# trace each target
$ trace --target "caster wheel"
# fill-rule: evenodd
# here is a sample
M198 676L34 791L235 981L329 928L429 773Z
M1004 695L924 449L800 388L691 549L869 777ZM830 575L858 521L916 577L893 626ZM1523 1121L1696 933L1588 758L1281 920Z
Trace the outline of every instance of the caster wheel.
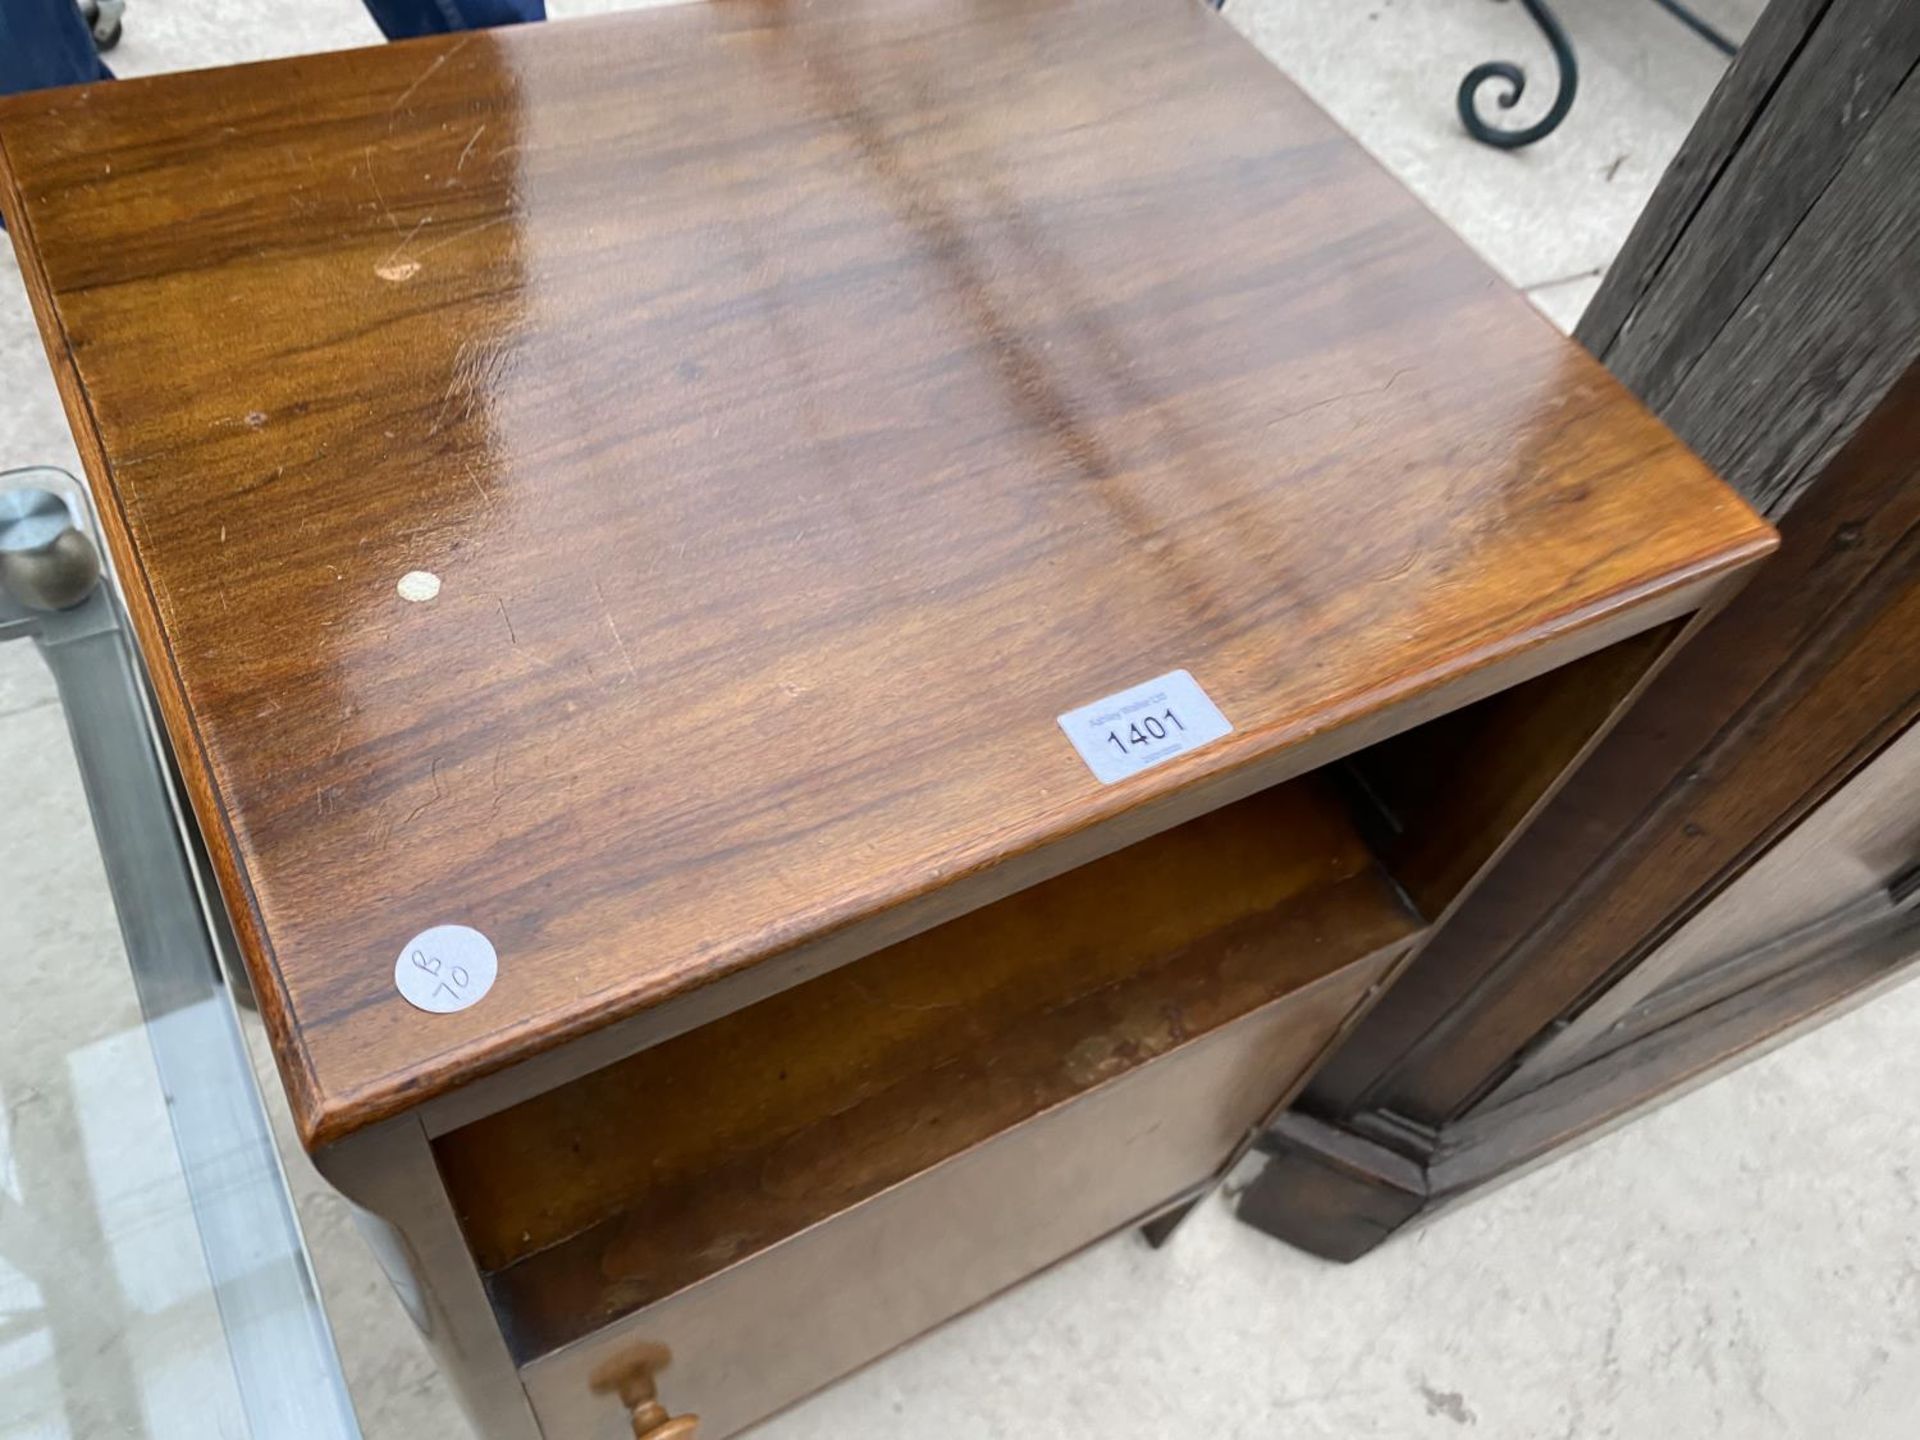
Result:
M122 37L124 3L102 5L99 0L79 0L79 8L83 19L88 26L97 52L104 53L114 48Z

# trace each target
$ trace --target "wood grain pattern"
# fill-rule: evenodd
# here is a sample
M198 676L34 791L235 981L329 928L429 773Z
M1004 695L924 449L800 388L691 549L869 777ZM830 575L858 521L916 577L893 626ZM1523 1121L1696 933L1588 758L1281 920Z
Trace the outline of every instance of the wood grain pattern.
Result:
M1920 191L1910 159L1920 139L1920 11L1903 0L1784 0L1768 9L1660 186L1575 334L1733 486L1776 522L1866 420L1892 383L1920 357Z
M1683 234L1709 195L1724 182L1730 162L1784 73L1797 59L1835 0L1770 0L1742 42L1736 62L1727 70L1661 178L1657 192L1641 215L1575 330L1575 338L1603 359L1670 259Z
M1332 786L1312 777L1265 792L915 937L440 1139L434 1148L481 1269L496 1271L622 1214L618 1236L595 1242L592 1271L650 1299L816 1221L1289 991L1415 936L1421 924L1357 837Z
M1830 637L1830 646L1769 698L1780 708L1771 715L1739 717L1679 784L1658 797L1647 824L1607 860L1594 885L1577 890L1520 957L1515 982L1453 1027L1448 1043L1418 1057L1394 1083L1461 1112L1505 1074L1505 1063L1488 1073L1490 1054L1516 1054L1555 1017L1569 1013L1644 957L1920 714L1920 584L1913 584L1914 547L1903 561L1908 582L1882 610ZM1550 941L1557 964L1550 976L1536 973L1524 962ZM1396 1109L1431 1124L1432 1113L1403 1102Z
M1044 874L1048 849L1229 773L1281 779L1343 727L1392 730L1398 707L1572 658L1633 607L1736 568L1769 548L1770 532L1587 357L1565 342L1205 7L1171 0L854 0L815 8L737 1L10 99L0 109L5 207L135 617L308 1144L319 1144L715 980L871 927L872 946ZM1099 787L1054 728L1057 713L1180 665L1192 671L1236 726L1230 738L1123 786ZM465 1013L425 1017L393 992L391 963L412 933L451 920L485 930L503 957L494 993ZM440 577L438 599L410 605L394 587L416 569Z
M1727 89L1738 95L1765 83L1765 107L1748 116L1737 146L1727 149L1717 126L1690 138L1690 150L1725 156L1725 164L1663 259L1656 284L1646 291L1604 354L1610 369L1659 413L1666 414L1688 375L1760 283L1920 58L1920 11L1903 0L1837 0L1802 34L1803 44L1778 73L1758 54ZM1792 0L1785 14L1765 21L1770 36L1793 33ZM1683 186L1689 171L1663 176L1662 187ZM1656 217L1672 213L1668 203L1652 211Z
M1899 376L1920 359L1920 189L1910 160L1920 148L1920 67L1908 75L1772 264L1710 342L1661 414L1767 515L1780 517L1864 422Z
M1692 326L1664 328L1665 350L1634 354L1641 375L1685 375L1667 416L1743 491L1781 514L1782 552L1707 623L1605 740L1318 1075L1301 1105L1345 1132L1452 1173L1449 1188L1482 1183L1627 1113L1883 975L1908 956L1890 942L1869 960L1852 912L1662 989L1673 942L1766 872L1770 849L1913 722L1920 691L1920 379L1913 308L1916 200L1908 157L1920 134L1920 95L1911 69L1889 95L1883 84L1869 132L1834 126L1832 73L1780 78L1816 58L1810 30L1851 19L1818 53L1851 55L1856 74L1877 70L1883 51L1911 55L1911 13L1870 0L1784 0L1770 8L1684 153L1689 167L1669 174L1579 332L1613 359L1629 352L1618 330L1628 315L1685 302L1715 254L1753 276L1740 234L1715 218L1799 203L1801 219L1710 344ZM1379 1206L1354 1195L1353 1171L1325 1165L1309 1142L1263 1192L1262 1221L1283 1235L1295 1193L1313 1245L1353 1256L1380 1242ZM1701 173L1750 191L1702 211ZM1804 155L1797 140L1819 134L1832 154ZM1389 1209L1407 1211L1406 1187L1388 1184ZM1809 203L1808 172L1830 176ZM1467 1135L1471 1162L1446 1160ZM1777 105L1788 109L1760 126L1753 117ZM1749 107L1736 124L1719 103Z

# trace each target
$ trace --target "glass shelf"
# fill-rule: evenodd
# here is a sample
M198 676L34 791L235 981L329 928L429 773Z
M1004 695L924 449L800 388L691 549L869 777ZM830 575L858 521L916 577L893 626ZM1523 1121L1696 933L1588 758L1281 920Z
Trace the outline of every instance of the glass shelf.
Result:
M72 609L33 611L0 587L0 641L0 672L0 1436L7 1440L172 1440L358 1440L358 1431L221 961L229 953L205 875L111 583L100 583ZM58 495L82 534L96 533L81 489L60 471L0 472L0 551L31 541L23 521L8 535L7 493Z

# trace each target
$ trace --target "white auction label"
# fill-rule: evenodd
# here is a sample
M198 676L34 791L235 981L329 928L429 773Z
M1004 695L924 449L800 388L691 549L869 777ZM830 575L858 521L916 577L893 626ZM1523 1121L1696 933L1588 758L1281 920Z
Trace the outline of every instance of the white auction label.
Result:
M477 930L463 925L449 924L432 927L415 936L401 952L394 965L394 983L405 999L417 1008L434 1013L454 1013L475 1004L489 992L497 975L497 954L491 942Z
M1059 716L1058 723L1100 782L1111 784L1232 733L1233 727L1184 668L1134 686Z

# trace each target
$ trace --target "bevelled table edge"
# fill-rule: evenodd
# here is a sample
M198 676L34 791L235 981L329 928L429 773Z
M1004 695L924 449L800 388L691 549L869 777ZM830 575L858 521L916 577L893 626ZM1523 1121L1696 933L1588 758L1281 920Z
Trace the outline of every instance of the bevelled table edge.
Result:
M1376 741L1570 662L1619 639L1705 608L1745 582L1752 566L1778 547L1774 530L1757 518L1745 535L1663 575L1567 611L1510 648L1461 650L1425 672L1315 711L1311 720L1250 730L1237 748L1196 752L1142 800L1126 784L1106 788L1067 822L1024 835L973 862L767 945L748 957L642 982L562 1019L528 1020L381 1081L327 1094L316 1082L308 1106L295 1106L303 1143L311 1150L340 1143L360 1131L480 1085L492 1093L471 1108L471 1119L594 1069L699 1024L1275 784L1327 764ZM542 1061L555 1062L554 1071L532 1085L494 1084ZM557 1052L585 1046L562 1060Z
M19 186L6 138L7 113L42 92L0 99L0 217L4 220L105 539L110 571L137 641L141 660L201 834L289 1096L290 1108L305 1144L325 1110L324 1093L312 1057L292 1021L292 1007L275 964L262 962L271 952L249 882L238 865L235 839L226 823L206 753L186 700L182 682L123 511L113 473L34 235L33 221Z

